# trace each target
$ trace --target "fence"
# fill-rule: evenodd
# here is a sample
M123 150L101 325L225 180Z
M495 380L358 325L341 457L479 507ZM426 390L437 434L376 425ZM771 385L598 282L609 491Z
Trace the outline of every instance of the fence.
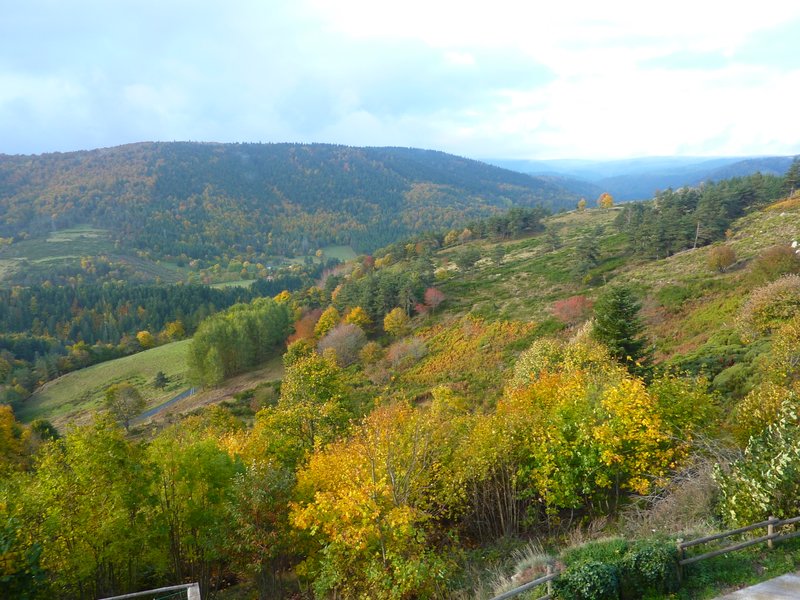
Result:
M680 575L684 566L706 559L712 558L730 552L746 548L750 546L766 542L769 548L773 547L774 542L786 540L800 536L800 531L795 531L788 533L781 533L780 528L800 522L800 516L782 520L772 517L767 520L737 529L688 541L677 539L678 563ZM766 527L768 534L695 556L686 557L686 549L714 541L742 534L757 529ZM548 594L536 600L549 600L551 596L551 582L560 575L560 571L551 572L548 566L548 574L491 599L494 600L507 600L547 583L548 587Z
M800 536L800 531L796 531L786 534L777 533L775 529L800 522L800 516L782 520L772 517L764 521L733 530L689 541L677 540L677 546L679 561L681 567L703 560L765 542L772 548L774 542L788 539ZM742 542L723 548L686 558L685 550L688 548L748 532L757 529L767 527L767 535Z
M548 574L539 578L538 578L493 598L492 600L506 600L545 584L547 585L547 594L537 599L538 600L550 600L552 591L550 583L560 575L560 571L553 571L549 564L547 567Z
M101 600L125 600L142 597L151 598L163 598L176 596L185 590L187 600L201 600L201 597L198 583L190 583L165 587L122 595L105 598ZM168 594L171 592L176 592L176 594ZM163 596L166 592L168 596Z

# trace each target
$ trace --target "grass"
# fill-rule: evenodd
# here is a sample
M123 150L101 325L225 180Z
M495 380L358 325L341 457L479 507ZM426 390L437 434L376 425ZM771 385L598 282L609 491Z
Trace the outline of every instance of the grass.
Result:
M224 282L216 283L211 285L210 287L215 288L221 288L240 287L245 288L249 287L254 283L255 279L250 279L248 280L239 280Z
M343 262L345 262L356 258L357 254L350 246L336 245L322 247L321 250L325 258L335 258Z
M45 238L38 238L21 241L5 247L0 252L0 258L26 259L32 262L47 262L61 259L108 254L115 252L115 246L108 231L84 226L52 232Z
M188 387L186 379L187 374L186 355L190 339L168 344L129 356L96 365L67 374L45 385L19 406L16 412L19 419L25 423L40 417L47 419L60 428L69 423L86 420L101 406L105 390L112 384L127 382L137 387L147 401L148 408L162 404ZM163 371L169 379L169 383L164 390L155 389L151 383L158 371Z

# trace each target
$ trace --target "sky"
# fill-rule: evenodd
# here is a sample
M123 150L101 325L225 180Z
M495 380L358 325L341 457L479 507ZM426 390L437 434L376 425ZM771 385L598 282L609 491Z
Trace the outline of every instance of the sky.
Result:
M316 142L364 146L404 146L429 148L475 158L514 159L606 159L648 156L731 156L800 154L800 1L721 2L716 0L626 1L393 0L135 0L3 0L0 15L0 154L31 154L99 148L141 141Z

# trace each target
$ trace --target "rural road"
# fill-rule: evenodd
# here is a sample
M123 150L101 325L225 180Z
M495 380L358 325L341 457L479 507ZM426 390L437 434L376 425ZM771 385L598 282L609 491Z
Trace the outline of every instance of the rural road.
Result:
M196 393L196 388L192 387L167 401L142 413L136 417L136 420L142 420L153 416L179 401Z

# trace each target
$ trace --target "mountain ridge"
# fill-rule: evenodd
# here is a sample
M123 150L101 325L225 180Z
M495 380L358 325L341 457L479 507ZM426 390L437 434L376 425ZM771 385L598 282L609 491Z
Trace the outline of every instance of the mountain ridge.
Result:
M36 155L0 155L0 235L18 239L84 223L114 231L122 242L159 257L210 259L231 252L256 256L305 254L328 244L350 244L364 252L426 228L455 226L515 206L543 205L554 210L575 206L575 195L552 182L437 151L405 148L363 148L324 144L228 144L205 142L143 142L116 147L67 153Z

